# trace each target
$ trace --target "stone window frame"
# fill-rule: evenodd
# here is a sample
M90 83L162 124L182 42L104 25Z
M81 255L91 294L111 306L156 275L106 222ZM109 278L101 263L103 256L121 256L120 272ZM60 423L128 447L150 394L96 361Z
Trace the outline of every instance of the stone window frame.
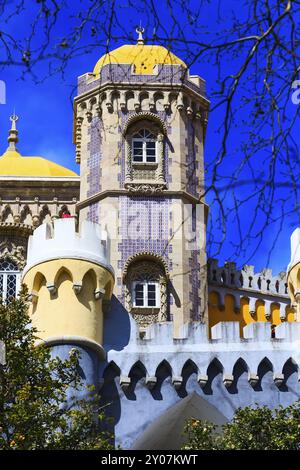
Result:
M155 169L155 179L151 182L158 184L166 184L165 165L166 152L165 151L165 135L164 130L160 124L160 120L149 119L147 115L141 114L140 118L133 121L130 125L126 126L124 135L126 143L126 156L125 160L126 164L125 175L125 184L135 183L139 183L142 181L134 179L134 168L142 168L147 171L147 169ZM132 162L132 142L133 136L143 129L145 129L155 136L156 140L156 155L157 159L156 163L136 162Z
M125 286L125 302L126 308L138 324L140 328L144 328L155 322L162 322L167 321L168 311L168 285L169 273L165 263L158 255L147 253L143 254L138 254L130 259L126 264L124 272L123 279ZM150 280L158 285L159 301L156 307L138 307L134 305L133 296L133 285L140 280L146 280Z

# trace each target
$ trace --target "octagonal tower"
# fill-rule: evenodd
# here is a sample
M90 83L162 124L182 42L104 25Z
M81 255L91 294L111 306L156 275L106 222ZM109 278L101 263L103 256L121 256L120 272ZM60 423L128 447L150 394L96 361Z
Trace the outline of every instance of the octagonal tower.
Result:
M185 63L162 46L145 44L140 29L136 45L125 45L103 56L97 63L93 72L79 77L74 109L74 139L76 146L76 158L80 166L81 181L79 210L81 223L85 220L100 222L107 229L111 242L111 263L116 273L115 300L114 308L125 308L135 319L142 330L153 322L173 321L175 338L180 336L181 326L186 322L203 320L206 315L206 290L205 219L203 149L209 106L205 93L205 83L199 76L191 75Z

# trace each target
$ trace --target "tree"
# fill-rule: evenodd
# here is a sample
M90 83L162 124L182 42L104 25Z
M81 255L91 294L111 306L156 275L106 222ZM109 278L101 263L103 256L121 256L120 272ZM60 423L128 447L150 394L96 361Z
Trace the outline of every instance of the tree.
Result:
M77 372L79 356L75 349L69 360L63 361L56 357L52 358L49 348L42 346L36 347L37 331L31 326L26 299L26 292L24 288L18 299L11 301L8 305L0 304L0 339L5 343L6 351L5 364L0 367L0 449L21 449L25 450L48 449L108 449L113 448L107 433L101 429L101 424L105 420L103 410L99 410L97 395L93 394L93 390L87 391L87 399L77 400L67 397L67 390L71 388L76 390L83 386Z
M185 434L187 438L187 443L183 449L216 450L299 450L300 446L300 402L298 401L286 408L280 407L273 410L265 406L252 408L252 407L239 408L235 413L232 421L222 426L221 430L218 426L208 422L192 419L187 422L185 429Z

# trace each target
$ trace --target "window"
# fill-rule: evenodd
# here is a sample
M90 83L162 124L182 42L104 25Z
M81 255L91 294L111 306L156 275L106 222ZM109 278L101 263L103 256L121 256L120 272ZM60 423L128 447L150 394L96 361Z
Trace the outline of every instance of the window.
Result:
M147 130L144 129L133 135L132 142L132 163L156 163L157 161L156 143L156 139L154 135Z
M19 290L20 284L20 272L17 266L12 262L8 260L2 260L0 263L0 296L3 302L9 302L13 298L15 298Z
M152 308L150 307L158 308L160 307L159 290L159 285L157 282L147 281L139 281L133 283L133 307Z

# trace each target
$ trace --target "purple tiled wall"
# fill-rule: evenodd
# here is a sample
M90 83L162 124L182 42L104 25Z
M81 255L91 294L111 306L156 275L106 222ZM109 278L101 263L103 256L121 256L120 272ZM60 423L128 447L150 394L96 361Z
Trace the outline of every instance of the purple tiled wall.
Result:
M95 223L99 223L100 221L100 210L99 203L94 203L96 204L91 204L88 209L87 216L87 220Z
M187 121L186 130L187 134L186 141L187 148L186 163L186 191L194 196L198 197L198 191L199 179L197 176L199 164L196 160L195 135L195 131L194 124L191 119Z
M87 197L93 196L95 194L101 191L101 175L102 147L101 132L103 124L101 120L97 117L94 117L89 127L88 132L90 136L90 141L88 145L88 153L89 155L87 159L88 174L87 175Z

